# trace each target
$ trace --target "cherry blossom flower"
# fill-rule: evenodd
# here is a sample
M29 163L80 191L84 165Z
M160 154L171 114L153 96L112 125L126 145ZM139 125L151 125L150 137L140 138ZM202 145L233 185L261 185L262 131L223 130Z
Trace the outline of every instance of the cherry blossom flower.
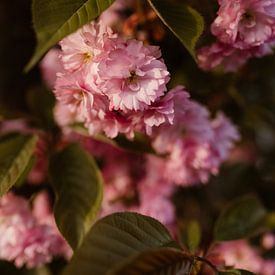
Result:
M273 38L275 33L275 4L273 0L234 0L230 1L224 0L219 0L220 7L218 12L218 16L212 25L212 33L222 42L227 44L234 45L235 48L246 49L263 44Z
M52 48L45 56L42 60L40 64L40 68L43 80L49 89L53 89L54 87L57 76L57 73L62 73L64 72L63 65L60 59L61 51L60 49L56 48Z
M1 198L0 203L0 217L1 221L0 226L0 258L3 260L14 261L16 266L19 267L25 265L30 268L44 264L51 261L54 256L68 255L68 246L57 230L56 227L51 224L39 221L33 214L27 201L23 197L18 197L11 193L8 193Z
M165 172L166 176L169 180L182 185L193 184L199 182L207 182L210 175L217 174L221 163L227 158L230 150L233 146L233 143L239 139L238 132L228 119L224 115L220 114L211 122L209 114L206 108L190 99L188 94L183 87L179 86L169 92L174 96L174 107L175 117L172 125L164 124L157 128L153 132L153 145L156 151L162 154L168 154Z
M61 56L64 66L65 70L72 72L72 71L79 70L87 68L90 70L96 71L96 64L101 57L105 54L106 50L109 46L109 39L116 37L110 29L100 22L97 23L93 22L86 25L74 33L70 35L63 39L60 43L62 50Z
M208 46L204 47L199 50L197 55L200 68L206 71L209 71L220 65L224 66L223 67L225 72L235 72L251 58L252 56L251 52L247 50L243 50L237 49L227 44L218 42Z
M261 257L260 250L255 247L251 246L246 240L239 240L233 241L223 242L215 246L211 250L207 258L214 263L218 260L220 266L224 266L247 270L255 273L261 275L273 275L275 271L275 261L265 259Z
M103 92L107 95L111 103L110 107L116 110L142 110L162 96L166 90L166 84L169 79L169 74L163 61L159 59L161 54L158 47L148 46L144 46L142 42L132 39L125 41L124 40L116 42L116 47L108 53L107 57L101 60L99 64L99 75L102 81L101 88Z
M272 54L273 52L274 43L272 42L265 43L259 46L252 47L249 49L242 49L236 48L229 44L225 44L220 42L216 42L208 46L206 46L198 50L197 56L200 68L206 71L210 71L218 66L222 66L225 72L235 72L245 64L250 58L255 57L262 57L266 55Z

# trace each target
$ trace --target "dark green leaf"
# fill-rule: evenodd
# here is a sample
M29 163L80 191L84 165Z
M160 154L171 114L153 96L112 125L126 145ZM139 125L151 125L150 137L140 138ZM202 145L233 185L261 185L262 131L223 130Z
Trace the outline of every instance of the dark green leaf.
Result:
M32 135L24 135L14 134L16 135L11 135L1 138L0 143L0 196L4 195L17 181L24 172L27 167L30 160L33 154L37 140L37 137Z
M139 153L156 154L156 153L150 142L150 139L141 133L137 132L135 132L135 137L131 140L130 140L123 135L118 135L115 139L111 139L103 135L99 134L93 137L96 140L113 146L119 148L135 153ZM89 134L87 130L83 125L84 124L73 124L75 125L71 125L71 128L82 135L89 136Z
M90 228L101 205L103 182L100 172L93 158L87 153L77 144L73 144L68 146L62 151L53 156L50 161L50 175L52 183L56 192L56 200L54 209L54 213L58 228L74 250L78 248L87 232Z
M114 2L114 0L33 0L33 23L37 38L37 46L34 55L28 64L25 69L27 71L31 69L50 48L61 40L61 39L75 31L98 16Z
M17 188L22 186L25 182L28 176L28 175L32 169L36 159L35 157L31 157L31 158L28 163L25 169L20 176L14 185Z
M86 275L94 274L101 275L105 274L118 264L130 257L150 249L175 246L169 233L166 228L155 219L135 213L116 213L99 220L92 228L88 234L79 250L76 252L64 273L64 275L73 275L77 274Z
M179 39L194 58L195 58L195 52L194 50L197 42L203 31L204 27L204 21L201 15L195 10L189 6L183 3L178 3L167 0L148 0L151 5L157 14L163 22L175 35Z
M194 264L194 260L191 256L186 254L180 250L178 250L171 248L160 248L153 250L148 250L126 260L125 263L120 264L109 272L108 271L108 275L137 275L144 274L167 275L173 275L190 274Z
M232 204L223 211L217 221L215 228L215 239L220 241L233 240L244 238L248 237L256 231L261 227L261 223L266 216L266 210L255 196L247 196L233 202Z
M140 133L137 133L136 131L134 139L132 140L127 139L125 136L121 135L120 135L116 138L114 140L117 145L118 146L129 151L131 151L137 153L143 153L156 154L155 150L152 147L150 141L147 137Z
M201 239L201 230L200 226L197 221L191 221L185 225L182 226L181 231L181 236L180 236L184 245L190 250L188 251L194 252L198 247L200 243Z
M27 100L28 106L31 111L37 125L42 128L47 130L51 130L57 127L55 123L53 113L53 109L55 105L55 98L53 93L47 90L43 87L36 87L34 88L29 90L27 96Z

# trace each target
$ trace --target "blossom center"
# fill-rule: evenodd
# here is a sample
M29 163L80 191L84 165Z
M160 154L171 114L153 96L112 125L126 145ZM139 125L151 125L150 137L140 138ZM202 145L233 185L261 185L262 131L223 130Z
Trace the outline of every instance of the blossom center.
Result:
M93 59L94 55L92 52L85 52L83 55L83 57L84 63L88 63Z
M255 25L256 18L254 14L250 11L246 11L242 16L241 22L245 24L247 27L251 27Z
M138 78L138 76L134 70L132 70L129 72L130 74L127 80L128 84L135 84L137 82Z

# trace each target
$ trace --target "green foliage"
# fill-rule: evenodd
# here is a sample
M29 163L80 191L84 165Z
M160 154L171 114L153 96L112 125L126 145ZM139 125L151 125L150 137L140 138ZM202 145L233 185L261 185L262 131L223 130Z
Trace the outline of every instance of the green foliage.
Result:
M30 110L37 125L38 126L46 130L51 130L55 128L56 127L54 119L53 110L53 109L55 105L55 97L53 93L47 90L43 87L33 87L35 88L29 90L27 94L27 103Z
M54 213L58 227L73 249L75 249L79 247L85 235L90 228L101 205L103 182L100 172L93 158L78 145L76 143L68 146L62 151L54 155L50 161L50 175L53 186L56 192L56 200L54 209Z
M195 59L195 48L196 44L204 29L204 21L202 16L195 10L189 6L183 3L178 3L167 0L148 0L152 7L163 22L175 35L182 43L193 57Z
M181 229L180 236L184 245L188 248L189 251L194 252L199 247L201 239L201 229L199 224L197 221L193 220L188 223Z
M215 239L219 241L234 240L248 237L256 231L261 227L261 223L266 216L266 210L255 196L247 196L233 202L230 206L223 211L217 221L215 228Z
M72 33L101 14L101 13L112 4L114 0L33 0L33 23L37 38L37 46L34 54L32 58L25 68L26 71L30 70L50 48L66 36Z
M37 141L37 137L33 135L23 135L25 136L17 134L13 135L9 135L1 138L0 143L0 196L4 195L19 179L26 169L33 154L34 149Z
M141 253L125 261L122 265L115 268L108 273L108 275L134 275L145 274L166 275L170 275L191 274L194 262L194 259L190 256L179 250L171 248L161 248L154 250L149 250Z
M134 213L116 213L99 220L92 228L86 237L78 251L76 251L71 261L65 270L64 275L73 275L77 274L86 275L94 274L101 275L105 274L117 265L120 264L129 257L139 255L137 254L147 250L165 247L171 247L175 246L169 233L165 227L153 218Z
M127 139L125 136L121 135L118 136L114 141L117 146L132 152L137 153L143 153L156 154L156 153L150 142L150 140L144 135L140 133L136 132L135 135L134 139L132 140Z

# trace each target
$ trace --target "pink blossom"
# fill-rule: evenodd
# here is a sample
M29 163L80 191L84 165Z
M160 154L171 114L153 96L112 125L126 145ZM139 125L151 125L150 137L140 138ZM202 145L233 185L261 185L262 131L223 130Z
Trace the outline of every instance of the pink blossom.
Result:
M174 106L173 95L169 93L167 93L167 94L149 106L148 109L133 114L133 118L137 123L136 131L137 130L144 132L148 135L151 135L153 127L157 127L166 122L170 124L173 124L174 116Z
M61 62L60 58L61 50L57 48L52 48L45 56L42 60L40 64L40 66L42 77L49 89L53 89L54 87L57 76L57 73L60 73L64 71L62 62Z
M252 57L251 51L247 50L242 50L235 48L230 45L225 44L217 42L209 46L204 47L199 50L197 55L200 68L206 71L211 70L220 65L224 66L223 67L225 72L235 72L243 65Z
M162 96L166 90L166 84L169 79L169 74L163 61L159 59L161 54L158 47L148 46L144 46L143 43L132 39L133 40L121 41L117 41L115 48L109 52L106 58L101 60L99 64L99 75L102 81L101 86L102 91L107 95L110 100L110 108L114 108L116 110L142 110Z
M216 254L220 258L222 258L225 266L230 266L236 268L244 269L259 274L260 269L261 271L262 260L257 251L250 246L246 240L240 240L234 241L224 242L218 245L211 250L211 257Z
M231 141L236 141L240 139L240 136L236 128L228 118L222 113L218 113L215 119L211 121L211 126L214 132L214 139L211 145L216 154L219 161L225 161L228 156L228 152L232 149L234 145Z
M212 249L207 257L214 263L218 259L221 266L225 266L230 267L247 270L255 273L261 275L275 275L275 261L265 259L261 257L260 250L255 247L251 246L246 240L239 240L233 241L223 242L217 245Z
M210 175L217 174L221 163L227 158L234 142L238 140L239 136L237 131L230 121L221 114L218 115L217 118L211 121L207 109L190 99L188 94L183 87L179 86L169 92L174 96L174 107L175 117L172 125L167 123L160 126L153 131L153 145L156 151L162 154L167 154L166 167L163 173L169 180L181 185L192 184L199 182L207 182Z
M146 166L146 176L138 183L137 188L139 195L139 205L132 208L132 210L155 218L157 219L167 226L172 226L175 222L175 210L172 202L170 198L173 192L175 187L172 182L166 181L168 180L163 177L162 172L164 168L162 160L156 157L152 156L148 156Z
M59 74L57 79L54 92L58 101L62 104L68 106L69 110L77 116L77 121L85 121L89 118L94 102L94 98L95 88L93 85L93 77L91 74L82 72L71 73Z
M24 199L16 196L10 193L3 196L0 201L0 215L1 219L0 228L0 258L3 260L14 261L17 267L25 265L29 268L35 267L51 261L54 256L61 256L67 254L67 245L61 236L53 226L45 223L40 223L33 215L27 201Z
M239 49L234 47L230 45L219 42L215 42L209 46L204 47L198 50L197 56L200 68L206 71L210 71L218 66L222 66L225 72L235 72L247 62L250 58L255 57L262 57L266 55L269 55L273 53L274 42L265 43L259 46L252 47L249 49Z
M96 71L96 64L102 57L105 53L110 41L108 40L117 36L113 34L112 30L107 27L100 22L97 23L93 22L86 25L74 33L70 35L63 39L60 43L62 49L62 53L61 55L65 70L72 72L73 71L87 68L90 70Z
M230 1L226 0L219 0L220 7L218 12L218 16L212 25L212 32L221 42L232 45L237 48L245 49L260 45L274 38L275 30L275 4L273 0L234 0Z

